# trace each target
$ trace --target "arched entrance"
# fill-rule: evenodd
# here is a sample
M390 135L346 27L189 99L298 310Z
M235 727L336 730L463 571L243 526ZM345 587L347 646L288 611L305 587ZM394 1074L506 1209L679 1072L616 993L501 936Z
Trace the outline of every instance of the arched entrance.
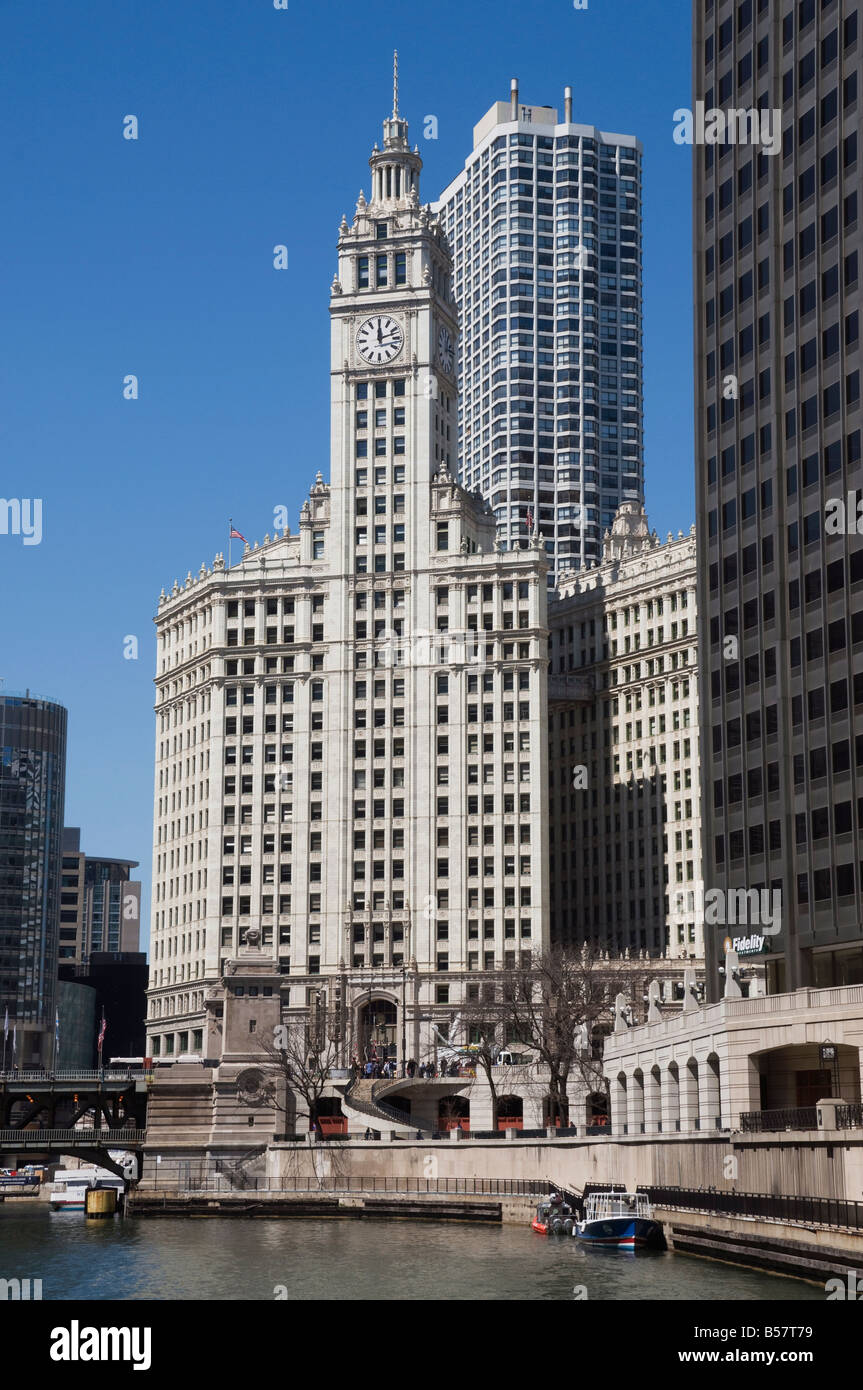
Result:
M358 1032L358 1048L360 1059L364 1061L374 1060L381 1061L397 1057L397 1006L393 1001L383 997L374 997L359 1007L357 1018Z
M388 1108L396 1111L403 1115L405 1121L411 1121L412 1103L410 1098L402 1095L396 1095L391 1097L385 1097Z
M443 1131L448 1131L459 1127L466 1132L470 1130L470 1103L464 1096L453 1095L442 1099L439 1103L439 1111L438 1130Z
M348 1121L342 1110L340 1099L337 1095L333 1097L322 1097L318 1100L316 1110L320 1132L324 1135L348 1133Z
M606 1092L590 1092L586 1099L586 1122L588 1126L600 1130L607 1131L610 1125L608 1097Z
M514 1095L504 1095L498 1097L497 1114L497 1130L505 1130L509 1128L521 1130L523 1126L523 1103L522 1098Z

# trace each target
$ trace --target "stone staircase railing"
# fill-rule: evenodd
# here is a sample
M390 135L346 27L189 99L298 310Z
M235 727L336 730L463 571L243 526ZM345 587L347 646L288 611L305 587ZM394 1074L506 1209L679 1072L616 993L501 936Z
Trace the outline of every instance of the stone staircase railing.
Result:
M346 1088L344 1095L345 1100L352 1109L385 1123L388 1128L398 1125L415 1133L419 1130L425 1134L431 1133L427 1126L418 1123L412 1118L379 1098L381 1091L386 1092L404 1085L404 1080L377 1080L355 1077Z
M261 1156L265 1151L264 1146L258 1146L248 1151L235 1160L216 1158L214 1168L215 1173L226 1178L231 1187L237 1189L244 1189L249 1185L250 1176L245 1170L244 1165Z

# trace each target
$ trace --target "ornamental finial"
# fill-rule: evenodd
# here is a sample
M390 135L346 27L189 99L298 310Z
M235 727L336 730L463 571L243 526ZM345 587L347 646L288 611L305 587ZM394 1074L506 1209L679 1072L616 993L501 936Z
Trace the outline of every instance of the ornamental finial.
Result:
M393 79L393 118L397 119L399 114L398 109L398 57L397 50L394 50Z

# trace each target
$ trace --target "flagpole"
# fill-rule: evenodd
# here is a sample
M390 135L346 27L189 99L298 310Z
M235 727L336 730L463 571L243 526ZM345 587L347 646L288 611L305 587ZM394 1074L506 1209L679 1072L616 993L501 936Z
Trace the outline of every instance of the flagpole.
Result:
M231 564L231 540L233 528L232 517L229 520L229 532L228 555L228 564L227 569L230 570Z

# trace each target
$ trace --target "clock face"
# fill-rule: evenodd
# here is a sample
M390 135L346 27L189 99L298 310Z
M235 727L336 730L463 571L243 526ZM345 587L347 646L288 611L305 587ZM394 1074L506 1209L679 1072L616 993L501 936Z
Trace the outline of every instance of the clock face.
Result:
M360 325L356 337L356 345L359 355L367 362L373 365L385 364L393 360L401 350L404 344L404 335L402 327L397 320L390 316L382 314L371 316Z
M451 372L453 368L454 358L454 350L452 338L446 326L441 326L438 337L438 359L442 368L447 372Z

